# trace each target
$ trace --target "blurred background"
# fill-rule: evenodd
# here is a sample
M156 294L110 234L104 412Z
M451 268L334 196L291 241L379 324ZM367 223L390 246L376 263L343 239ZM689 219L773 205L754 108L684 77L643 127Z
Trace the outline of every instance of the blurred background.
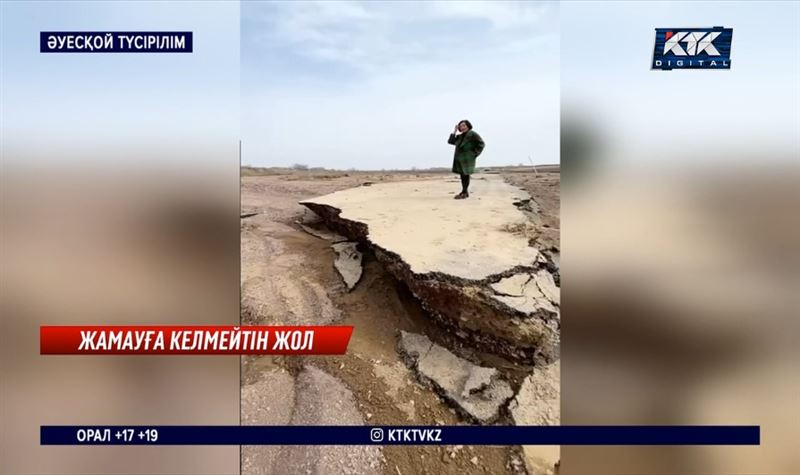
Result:
M85 356L39 356L39 325L119 324L238 324L238 235L239 7L238 3L176 2L1 2L2 78L0 82L2 135L2 321L0 331L0 412L0 474L64 473L239 473L239 447L79 447L39 446L39 425L78 424L239 424L239 359L235 357ZM195 32L193 54L39 54L39 31L106 31L179 30Z
M800 200L800 77L797 60L800 56L800 2L618 2L565 2L561 3L562 209L562 424L760 424L763 445L755 447L562 447L562 474L624 473L781 474L800 473L800 457L793 446L798 437L799 352L800 224L797 211ZM656 27L731 27L734 31L730 71L650 71Z

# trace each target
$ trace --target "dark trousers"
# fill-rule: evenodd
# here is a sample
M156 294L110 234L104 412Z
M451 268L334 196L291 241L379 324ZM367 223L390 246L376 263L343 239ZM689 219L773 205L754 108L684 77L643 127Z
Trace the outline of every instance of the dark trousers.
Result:
M462 174L463 175L460 175L462 187L462 192L467 194L470 181L470 175L466 175Z

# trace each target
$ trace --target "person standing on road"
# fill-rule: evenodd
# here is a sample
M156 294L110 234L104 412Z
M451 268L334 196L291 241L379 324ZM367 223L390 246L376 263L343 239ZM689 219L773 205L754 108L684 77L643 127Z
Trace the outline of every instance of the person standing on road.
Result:
M454 132L449 135L448 143L455 146L452 172L460 175L462 187L462 191L453 198L458 199L464 199L469 197L468 189L470 181L470 175L474 172L476 159L482 152L485 146L485 143L478 133L474 131L471 123L467 120L462 120L456 124Z

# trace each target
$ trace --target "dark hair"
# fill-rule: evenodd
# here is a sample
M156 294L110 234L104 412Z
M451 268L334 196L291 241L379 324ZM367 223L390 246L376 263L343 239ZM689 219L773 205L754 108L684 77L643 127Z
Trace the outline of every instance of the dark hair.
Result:
M473 127L470 121L468 120L462 120L458 123L463 123L467 126L469 130L472 130Z

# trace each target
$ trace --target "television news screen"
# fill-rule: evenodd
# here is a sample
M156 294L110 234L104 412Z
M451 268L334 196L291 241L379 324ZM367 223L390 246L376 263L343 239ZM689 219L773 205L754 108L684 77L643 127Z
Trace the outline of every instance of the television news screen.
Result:
M0 10L1 313L0 317L0 474L528 474L800 474L800 377L800 219L800 2L796 1L106 1L1 1Z

